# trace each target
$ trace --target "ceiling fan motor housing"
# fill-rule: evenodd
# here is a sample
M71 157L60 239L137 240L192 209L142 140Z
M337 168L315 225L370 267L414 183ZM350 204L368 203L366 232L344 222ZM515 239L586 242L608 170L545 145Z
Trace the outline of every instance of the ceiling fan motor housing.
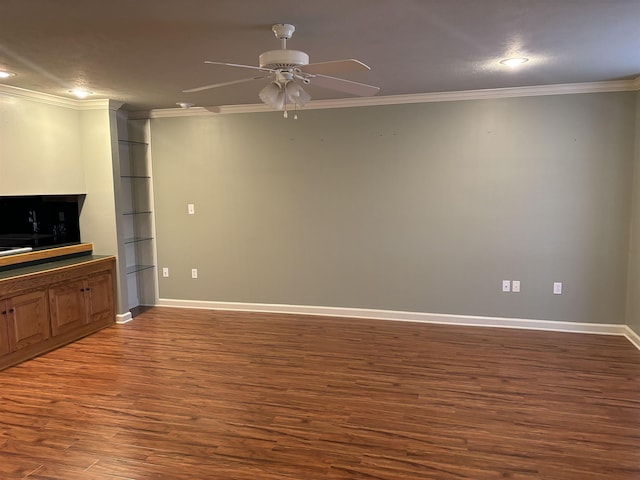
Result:
M309 57L305 52L294 50L272 50L260 54L259 58L260 68L267 68L276 70L283 69L289 69L309 64Z

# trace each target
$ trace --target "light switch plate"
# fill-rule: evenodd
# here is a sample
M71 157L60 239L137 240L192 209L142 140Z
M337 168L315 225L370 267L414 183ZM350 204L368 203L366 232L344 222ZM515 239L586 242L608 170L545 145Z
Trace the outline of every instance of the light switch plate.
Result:
M502 283L502 292L510 292L511 290L511 282L508 280L503 280Z
M191 270L191 277L194 279L198 278L198 270L194 268L194 269Z
M521 286L521 282L518 280L513 280L511 283L512 286L511 291L515 293L520 293Z
M191 204L188 204L188 214L190 215L194 215L195 213L195 205L193 203L189 203Z
M562 293L562 289L563 287L562 282L554 282L553 285L553 294L557 295L561 295Z
M162 270L162 276L166 278L167 277L169 277L169 271L168 267L163 267Z

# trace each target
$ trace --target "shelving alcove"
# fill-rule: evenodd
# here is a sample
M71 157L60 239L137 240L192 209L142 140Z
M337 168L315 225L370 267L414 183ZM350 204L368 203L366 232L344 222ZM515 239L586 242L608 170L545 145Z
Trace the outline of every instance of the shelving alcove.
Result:
M156 296L155 247L154 230L153 191L150 150L145 124L125 121L121 123L126 126L118 137L120 190L120 217L119 248L121 257L119 261L120 272L120 281L127 287L121 289L122 300L129 309L142 305L154 305Z

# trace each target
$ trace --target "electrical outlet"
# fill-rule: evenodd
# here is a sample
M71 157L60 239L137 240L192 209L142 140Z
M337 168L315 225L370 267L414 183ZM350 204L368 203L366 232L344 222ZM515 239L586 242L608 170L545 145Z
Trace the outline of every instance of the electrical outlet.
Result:
M194 268L194 269L191 270L191 276L193 279L197 279L198 277L198 270Z
M554 282L553 285L553 294L557 295L561 295L562 293L562 289L563 287L562 282Z
M511 283L511 291L515 293L520 293L521 286L521 282L518 280L513 280Z
M167 277L169 277L169 271L168 267L163 267L162 270L162 276L166 278Z
M510 292L511 290L511 282L508 280L503 280L502 283L502 292Z
M195 213L195 205L193 203L189 203L191 204L188 204L188 214L190 215L194 215Z

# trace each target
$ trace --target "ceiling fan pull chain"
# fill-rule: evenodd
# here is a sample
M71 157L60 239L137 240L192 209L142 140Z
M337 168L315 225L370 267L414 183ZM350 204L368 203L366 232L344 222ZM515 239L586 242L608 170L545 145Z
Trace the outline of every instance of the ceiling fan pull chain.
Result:
M284 118L286 119L288 118L287 105L287 100L288 102L287 95L287 89L286 91L287 83L289 82L285 82L282 87L284 96L284 105L283 103L284 109Z

